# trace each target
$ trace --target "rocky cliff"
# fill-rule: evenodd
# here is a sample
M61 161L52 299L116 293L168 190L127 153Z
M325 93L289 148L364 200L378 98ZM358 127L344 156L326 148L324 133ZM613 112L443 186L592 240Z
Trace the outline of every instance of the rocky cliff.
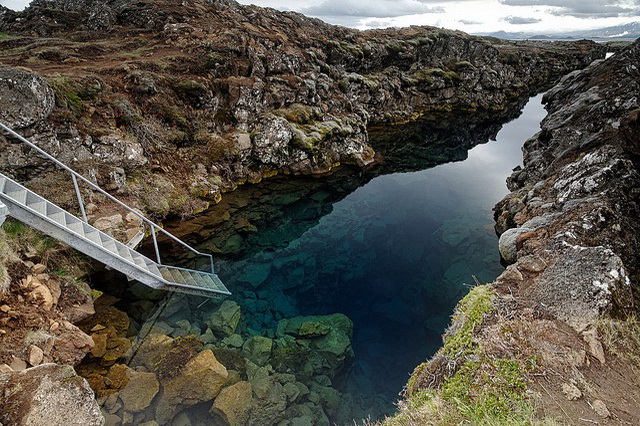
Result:
M637 95L640 84L640 40L605 61L597 61L583 71L571 73L545 95L548 112L541 131L524 144L524 167L515 171L507 183L512 191L495 209L502 257L510 264L493 285L478 287L458 306L443 347L433 359L417 368L408 385L404 410L388 424L408 418L444 414L469 418L493 418L505 422L535 422L535 418L551 416L569 424L635 424L640 419L638 369L638 250L639 144L640 106Z
M102 185L136 201L140 207L159 216L174 213L191 214L239 183L254 182L277 173L320 173L346 163L365 165L375 160L367 132L368 125L413 120L439 112L471 113L481 110L504 110L509 103L549 86L561 76L604 55L604 47L588 42L564 43L507 42L428 27L363 32L329 25L297 14L240 5L232 1L108 1L41 0L20 13L4 10L0 17L0 78L3 119L59 158L91 176ZM43 166L20 146L4 139L0 162L14 166L8 171L24 180L42 176ZM66 183L48 168L50 178L64 188ZM59 203L70 202L60 193Z

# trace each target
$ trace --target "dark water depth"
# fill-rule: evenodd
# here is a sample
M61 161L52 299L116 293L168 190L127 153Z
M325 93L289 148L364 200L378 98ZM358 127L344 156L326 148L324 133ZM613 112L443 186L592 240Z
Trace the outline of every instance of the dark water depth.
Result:
M368 171L344 170L324 178L278 178L232 192L205 216L168 228L203 249L218 252L219 275L233 294L232 298L242 307L244 331L249 334L271 336L280 319L304 315L343 313L354 322L353 347L355 357L351 368L331 385L343 392L351 393L358 406L350 415L375 417L390 411L414 367L436 352L455 304L464 296L476 278L485 283L493 280L501 271L492 208L507 192L504 180L521 161L521 143L538 131L544 113L539 95L527 103L520 117L503 126L500 120L489 121L466 118L450 121L437 119L402 129L373 129L372 144L385 160Z

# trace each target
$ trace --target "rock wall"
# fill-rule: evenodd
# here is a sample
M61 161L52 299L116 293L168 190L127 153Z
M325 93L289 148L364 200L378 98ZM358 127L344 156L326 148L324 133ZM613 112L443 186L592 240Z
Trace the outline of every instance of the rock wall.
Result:
M0 62L12 67L28 65L37 75L12 68L0 69L0 78L9 81L14 74L21 77L5 90L27 93L31 102L25 119L14 120L11 105L4 105L2 116L61 160L93 177L98 183L136 201L140 207L155 215L198 212L239 183L256 181L277 173L320 173L345 163L363 166L374 161L374 152L369 143L367 128L370 124L403 122L439 112L469 113L505 109L509 103L547 87L562 75L604 55L605 47L589 42L563 43L506 42L428 27L360 32L330 25L296 14L225 2L185 1L103 2L65 1L36 1L22 13L4 12L0 21L0 29L11 34L0 40ZM12 141L1 140L0 163L14 165L9 172L37 185L45 165ZM55 94L55 107L51 112L51 89L28 88L20 81L42 81L43 76ZM51 171L46 186L68 187L69 183ZM60 203L73 202L60 194Z

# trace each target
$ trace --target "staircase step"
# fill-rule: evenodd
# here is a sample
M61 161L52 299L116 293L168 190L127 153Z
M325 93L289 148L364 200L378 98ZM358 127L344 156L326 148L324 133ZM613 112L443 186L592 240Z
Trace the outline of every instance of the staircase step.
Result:
M193 276L191 272L183 270L180 270L180 272L184 278L186 283L190 285L196 286L200 286L202 285L198 283Z
M17 190L19 191L8 192L7 195L9 197L21 204L23 205L26 204L27 191L22 189Z
M84 237L85 237L84 227L82 222L80 221L71 221L71 222L67 224L67 228L71 230L75 233Z
M85 237L91 241L99 245L102 245L102 240L101 240L99 231L95 230L91 231L87 231L86 227L85 229Z
M106 239L101 235L102 242L102 246L108 250L118 255L119 255L119 253L116 245L114 241L110 239Z
M132 256L127 247L116 242L116 246L120 256L130 262L135 264L135 262Z
M27 206L41 215L46 216L47 202L45 201L40 201L36 202L28 203Z
M148 265L146 263L143 256L138 253L134 252L132 252L132 257L135 264L141 268L148 271L152 272Z
M152 273L157 276L164 278L164 277L161 272L156 263L149 260L145 258L143 258L147 267L151 273Z
M47 214L48 218L55 222L64 226L66 226L65 213L64 211L58 211L60 212L50 213Z

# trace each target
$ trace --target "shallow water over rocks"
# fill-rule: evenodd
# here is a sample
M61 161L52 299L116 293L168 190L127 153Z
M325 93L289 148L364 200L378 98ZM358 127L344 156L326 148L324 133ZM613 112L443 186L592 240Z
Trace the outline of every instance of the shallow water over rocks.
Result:
M491 208L507 193L505 179L521 160L520 148L524 140L536 132L544 113L540 96L531 99L519 118L502 127L502 123L518 114L519 107L497 120L465 117L453 121L434 116L418 125L372 131L372 142L382 161L367 170L343 169L329 176L314 178L278 178L238 189L205 215L184 223L169 224L167 228L200 248L216 252L219 274L234 296L222 304L197 298L174 297L162 303L138 299L129 297L118 305L132 316L134 332L138 333L129 364L151 370L161 361L143 354L180 346L174 341L153 339L153 331L179 339L196 334L198 350L210 348L235 382L233 391L246 393L253 407L239 419L252 424L291 424L346 423L367 417L376 418L393 410L393 404L414 367L437 350L452 310L474 281L491 282L501 271ZM211 400L184 401L177 398L163 417L188 416L192 424L227 413L228 407L210 410ZM175 379L160 379L164 399ZM229 399L228 384L213 405ZM191 260L175 257L174 262L189 264ZM139 418L153 419L153 413Z

